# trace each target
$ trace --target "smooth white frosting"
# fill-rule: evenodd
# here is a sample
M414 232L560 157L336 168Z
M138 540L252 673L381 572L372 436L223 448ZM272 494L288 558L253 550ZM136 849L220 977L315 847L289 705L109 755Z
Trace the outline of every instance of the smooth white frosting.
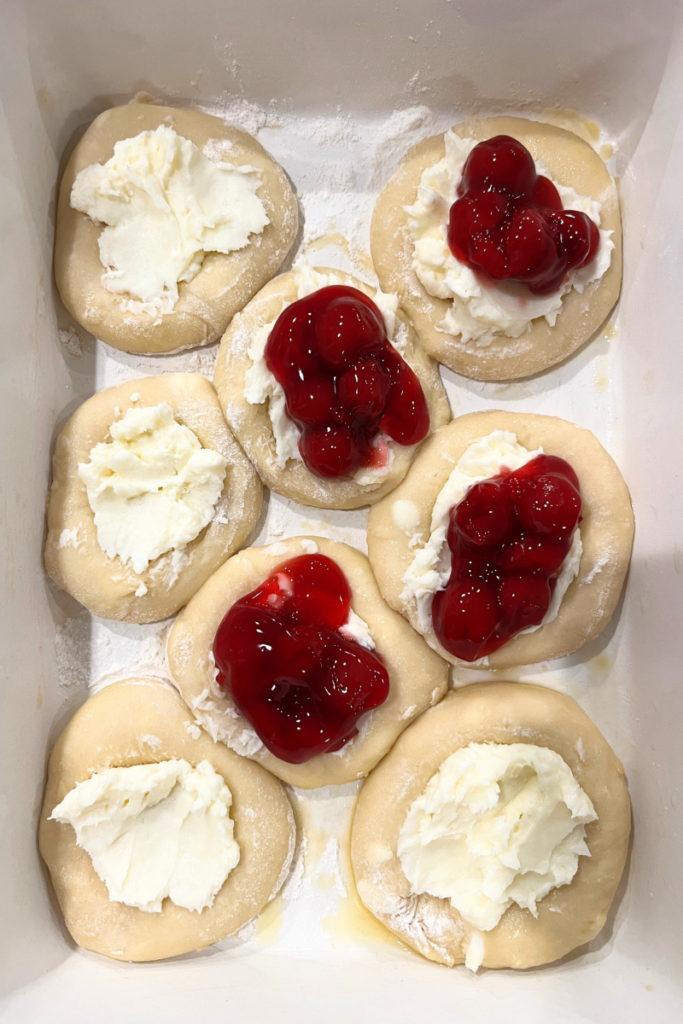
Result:
M417 608L418 628L424 633L432 632L432 604L435 593L445 588L451 574L451 560L447 537L451 509L458 504L473 485L500 474L503 468L513 472L544 452L542 448L530 451L518 443L516 435L509 431L496 430L469 446L461 457L438 494L432 510L430 535L425 545L414 545L417 549L412 561L402 579L404 586L401 597L404 606ZM541 623L521 632L532 632L556 619L564 595L578 572L582 552L581 529L577 528L569 551L563 562L549 607ZM401 528L405 513L403 501L395 501L391 516Z
M252 364L245 374L244 397L249 404L258 405L268 402L268 413L275 443L276 465L283 470L289 460L302 461L298 446L300 434L299 427L287 416L285 392L266 365L265 350L269 337L278 317L259 328L254 334L248 353ZM342 284L353 284L350 278L341 272L322 274L313 267L304 256L299 256L293 266L297 288L297 298L301 299L325 287ZM398 317L398 297L391 293L384 293L378 289L373 298L384 319L388 338L400 354L404 355L407 337L406 327ZM381 433L375 440L376 445L387 446L387 460L381 468L359 468L353 476L354 480L361 485L371 485L387 474L394 457L392 442ZM280 313L292 303L283 301Z
M538 916L536 904L553 889L570 883L577 871L579 856L591 856L585 841L585 824L598 819L593 806L562 757L549 748L523 743L508 744L472 743L448 757L412 805L399 834L397 850L402 869L415 894L427 893L448 900L464 919L482 931L493 929L512 902Z
M49 818L74 827L77 844L87 852L99 877L106 884L110 899L147 912L160 912L165 898L186 909L199 912L210 905L240 858L240 849L234 837L234 824L229 814L233 796L222 778L205 759L194 768L184 759L174 759L156 763L101 770L74 787L54 810Z
M171 406L163 402L154 407L132 408L109 428L113 441L97 443L89 452L90 462L78 464L79 476L85 484L97 531L97 542L110 558L119 557L137 573L143 572L150 562L169 550L181 550L210 523L224 484L227 462L219 453L203 447L191 429L176 422Z
M106 226L98 238L100 259L105 269L101 281L110 292L125 295L120 308L135 313L145 312L158 316L171 313L178 299L178 282L192 280L198 273L207 252L227 253L246 247L252 234L260 234L269 221L262 203L256 194L260 184L260 173L253 167L211 161L189 140L182 137L166 124L114 144L114 155L105 164L94 164L79 172L71 189L71 206Z
M445 157L423 172L415 203L405 208L414 245L413 269L429 295L447 300L453 300L445 318L439 326L445 333L460 337L463 343L473 342L482 347L489 345L496 335L518 338L527 330L533 320L543 316L552 327L562 309L562 297L574 288L580 293L591 283L600 279L609 267L614 246L609 231L601 230L598 254L589 265L571 272L561 288L549 295L533 296L523 284L515 282L484 283L472 270L453 256L447 244L447 232L450 207L457 198L457 188L467 156L477 143L472 139L463 139L450 130L444 135ZM542 161L536 161L537 172L549 178L558 190L564 208L586 213L599 227L601 204L554 181Z

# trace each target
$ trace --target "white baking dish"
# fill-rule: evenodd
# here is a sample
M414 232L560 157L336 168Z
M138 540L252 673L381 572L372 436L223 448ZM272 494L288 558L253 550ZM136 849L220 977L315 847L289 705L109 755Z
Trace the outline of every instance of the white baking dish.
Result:
M0 4L0 266L3 524L1 818L2 935L0 1020L14 1022L180 1022L224 1016L233 1021L522 1022L676 1022L683 1019L682 853L680 632L683 621L683 445L681 321L683 212L683 49L675 0L359 0L198 0L186 1L4 0ZM589 948L557 965L524 973L448 971L400 949L363 915L350 891L345 852L354 787L295 797L309 836L303 874L247 934L180 961L146 965L118 964L73 948L51 900L34 841L47 749L92 682L136 670L163 671L163 628L94 623L74 603L47 587L40 558L51 440L70 412L94 390L121 380L183 367L210 374L214 350L156 359L127 356L73 334L50 281L56 179L61 156L74 132L107 106L126 100L141 88L173 103L201 103L254 132L286 169L301 193L307 240L332 225L364 247L371 201L410 144L473 111L538 113L549 107L571 108L598 122L622 184L625 231L624 293L612 326L568 363L534 380L512 385L480 385L444 373L455 414L492 406L558 414L592 429L615 456L631 489L637 518L636 544L626 597L605 634L568 660L506 674L565 689L589 712L625 763L634 806L635 834L630 866L606 929ZM365 512L333 513L299 507L271 495L257 542L305 530L364 545ZM322 263L345 257L329 247L315 255Z

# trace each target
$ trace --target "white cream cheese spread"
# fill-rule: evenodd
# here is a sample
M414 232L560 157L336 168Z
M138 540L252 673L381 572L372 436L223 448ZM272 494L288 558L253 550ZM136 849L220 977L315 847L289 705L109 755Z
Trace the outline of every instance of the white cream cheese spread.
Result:
M208 160L191 141L178 135L170 126L164 126L115 143L113 156L104 164L93 164L76 175L71 194L71 206L106 226L98 238L100 259L105 269L101 281L110 292L123 295L122 310L159 316L171 313L178 299L178 282L190 282L198 273L207 252L227 253L246 247L252 234L260 234L269 221L262 203L256 194L261 181L255 168Z
M78 472L85 485L97 532L98 543L110 558L119 557L139 574L152 561L169 550L181 550L210 523L224 484L227 462L219 453L203 447L191 429L176 422L171 406L163 402L153 407L128 409L124 417L110 426L112 441L97 443L90 452L90 463L79 463Z
M268 340L277 318L256 330L248 352L252 364L245 374L244 397L249 404L258 405L268 402L268 413L275 443L275 454L277 466L283 470L289 460L302 461L298 446L300 434L299 428L289 417L286 411L286 400L284 391L268 368L265 359L265 351ZM320 274L304 256L299 256L293 266L297 287L297 296L299 300L325 287L342 284L350 284L348 276L342 273ZM397 316L398 300L396 295L382 292L378 289L373 298L384 319L388 338L400 354L404 355L407 333L406 327ZM387 473L393 460L393 450L385 435L379 434L375 444L386 448L386 460L384 465L378 468L360 468L354 475L355 482L369 486ZM281 312L291 304L283 302Z
M419 629L424 633L432 632L432 604L435 593L445 588L451 574L451 562L447 539L450 511L458 504L473 485L500 474L504 469L513 472L543 453L543 448L529 451L517 442L516 435L509 431L496 430L468 447L456 465L439 493L433 506L429 539L424 545L418 546L414 557L402 580L405 585L400 597L405 606L416 606ZM577 528L569 551L563 562L548 609L541 623L521 632L533 632L557 618L563 597L578 572L582 553L581 528ZM407 519L405 506L409 503L396 501L400 508L392 511L392 516L399 527Z
M110 899L147 912L160 912L165 898L186 909L199 912L213 904L214 898L241 857L239 847L233 836L234 824L229 814L233 798L224 780L205 759L195 769L183 758L156 763L101 770L74 787L54 810L49 818L74 827L77 844L87 852L99 877L106 884Z
M591 856L585 841L585 825L598 819L591 801L576 781L568 765L559 754L548 748L523 743L505 744L472 743L448 757L412 805L399 835L397 852L405 875L416 894L426 893L449 900L464 919L482 931L493 929L513 902L537 916L537 903L554 888L569 884L577 872L579 856Z
M346 623L340 627L339 631L346 639L354 641L369 650L375 650L375 644L368 625L363 619L354 612L352 608L349 608L349 615Z
M457 198L457 189L467 157L477 143L471 139L463 139L451 130L444 135L445 158L423 171L415 203L405 208L409 218L408 224L414 243L413 269L429 295L452 302L446 316L439 326L446 333L460 338L464 344L472 342L484 348L498 335L519 338L527 329L533 320L543 316L552 327L562 309L562 297L574 288L581 294L589 284L600 279L609 267L614 246L609 231L601 230L597 256L589 265L571 272L559 290L549 295L535 296L521 283L504 281L486 284L467 266L452 255L446 241L450 207ZM536 161L537 172L549 178L558 190L564 209L577 210L586 214L600 227L600 203L554 181L542 161Z

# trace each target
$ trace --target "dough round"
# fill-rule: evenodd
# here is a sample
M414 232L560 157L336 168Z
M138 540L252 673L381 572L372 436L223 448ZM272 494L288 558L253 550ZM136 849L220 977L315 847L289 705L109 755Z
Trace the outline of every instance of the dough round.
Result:
M518 442L531 451L543 446L545 453L565 458L576 471L581 485L583 519L580 527L583 549L579 571L565 594L556 619L532 633L517 635L488 657L488 665L467 664L445 651L432 631L425 635L427 643L453 664L498 669L556 659L576 650L603 631L616 607L628 569L633 541L634 523L628 489L614 461L591 432L556 417L491 410L458 417L428 440L402 484L387 498L371 510L368 525L369 558L384 599L418 628L415 602L402 601L403 578L416 553L408 535L394 523L392 512L394 502L403 498L413 502L419 513L419 524L414 530L424 544L429 537L432 511L437 495L468 446L498 429L516 433Z
M137 623L159 621L176 613L196 592L216 568L243 543L257 522L262 502L262 489L259 479L225 423L215 391L206 379L196 374L170 374L133 381L96 394L76 410L57 439L53 461L53 478L47 510L48 531L44 555L46 570L56 583L97 616ZM90 452L97 443L112 440L108 430L113 422L125 415L129 409L153 406L165 401L173 408L176 420L193 431L203 446L218 452L228 461L224 486L210 523L182 552L169 551L151 563L140 575L118 558L110 559L100 547L86 488L78 473L78 463L89 462ZM148 589L142 597L135 594L142 582ZM140 397L133 403L130 398L137 393Z
M285 174L253 137L227 125L220 119L195 110L179 109L134 101L124 106L111 108L96 118L78 143L64 171L59 190L54 265L57 286L64 304L76 321L96 337L121 350L136 353L164 353L211 343L221 336L234 314L277 272L293 243L298 229L298 204ZM261 185L257 193L271 222L243 249L224 254L208 253L198 274L189 282L179 283L179 299L172 313L159 318L146 313L122 312L121 297L107 290L100 280L104 269L99 257L98 238L102 227L69 205L72 187L78 172L95 163L105 163L113 154L115 143L166 124L201 150L209 143L221 148L219 158L240 165L251 165L261 172Z
M574 701L562 694L529 684L498 682L477 684L452 692L439 706L425 713L401 736L387 757L369 776L360 793L352 828L351 857L359 896L367 908L400 939L427 958L449 966L463 963L473 932L484 940L483 966L493 968L526 968L552 962L595 937L603 926L623 871L630 833L630 804L623 767L595 725ZM586 839L591 856L579 856L578 871L569 885L554 889L537 904L538 917L512 903L496 927L487 932L477 932L446 899L412 893L397 855L397 838L412 804L448 756L471 743L499 743L528 743L551 748L563 758L594 805L599 820L586 825Z
M445 156L443 135L430 137L411 149L379 197L373 215L371 230L371 253L382 289L397 293L428 354L458 373L476 380L508 381L542 372L573 354L597 331L612 311L620 293L622 270L621 223L617 187L600 156L588 144L573 133L549 124L515 117L501 116L484 119L469 119L454 126L453 131L461 137L482 141L500 134L510 135L522 143L536 159L544 161L555 181L601 203L601 228L612 231L615 245L608 270L600 280L588 286L581 295L574 289L562 297L563 308L552 328L543 317L533 321L529 330L516 340L502 335L484 347L473 341L465 343L439 329L451 302L430 296L412 269L414 247L404 206L414 204L422 173Z
M288 872L294 851L296 831L291 807L280 783L261 767L214 742L203 732L194 740L194 720L175 690L160 680L135 678L109 685L87 701L68 724L51 755L39 830L39 849L47 865L69 931L79 946L120 960L137 961L156 960L202 949L227 937L252 919L279 890ZM204 758L222 775L233 796L231 815L235 823L235 836L240 848L240 859L215 897L212 907L193 913L165 898L160 913L150 913L110 900L105 884L98 876L86 851L78 847L72 826L47 820L55 807L77 783L106 768L153 763L180 757L196 767Z
M388 473L376 483L362 485L349 478L334 480L320 478L310 472L302 461L289 460L284 469L278 467L275 456L275 443L267 405L249 405L244 396L244 378L252 363L247 353L255 332L278 317L285 303L292 303L298 299L296 273L291 271L270 282L232 322L220 345L215 371L215 384L226 418L249 457L256 466L263 482L275 492L305 504L325 508L350 509L373 503L392 490L405 475L418 446L406 447L390 442L394 458ZM405 359L418 376L429 407L432 430L450 420L450 408L437 366L423 351L404 314L399 310L398 315L407 332ZM339 274L345 283L373 297L375 289L348 275L326 268L316 267L320 274Z
M384 604L366 557L347 545L317 538L291 538L266 547L246 549L232 558L213 575L175 621L168 640L168 658L174 680L199 723L216 739L254 759L287 783L307 789L353 781L366 775L390 749L396 738L419 713L442 698L447 689L447 666L399 616ZM247 721L235 711L231 698L215 683L212 649L216 631L231 605L261 584L285 560L318 551L334 560L342 569L352 590L351 608L366 622L390 676L390 691L386 702L360 719L359 734L338 752L321 754L302 764L290 764L274 756L262 744Z

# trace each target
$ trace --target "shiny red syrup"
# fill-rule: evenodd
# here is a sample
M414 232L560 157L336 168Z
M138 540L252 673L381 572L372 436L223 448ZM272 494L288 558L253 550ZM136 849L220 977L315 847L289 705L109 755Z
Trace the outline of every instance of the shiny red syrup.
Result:
M388 452L379 442L382 433L405 447L422 441L429 430L429 412L419 379L388 340L382 315L372 300L359 290L342 284L323 288L285 308L277 320L266 344L265 359L268 367L285 391L287 413L300 429L299 452L309 471L322 478L342 478L360 467L385 465Z
M568 272L589 264L596 256L600 240L598 227L585 213L564 209L558 191L549 179L537 174L532 156L522 144L508 136L500 135L475 146L466 160L458 190L459 197L449 209L448 244L451 252L462 263L496 281L508 280L524 283L532 294L543 295L556 291L562 284Z
M470 662L491 654L523 629L540 624L547 611L564 560L572 544L574 532L581 520L581 499L578 479L572 467L564 460L554 456L540 455L513 473L506 472L474 485L450 513L448 543L451 553L451 575L446 588L435 595L432 610L433 628L442 645L457 658Z
M364 713L381 705L389 694L389 676L380 658L354 641L345 638L338 630L348 621L351 593L345 576L335 562L322 554L299 556L282 564L263 584L234 604L220 623L213 646L218 684L229 692L237 709L250 723L264 744L275 756L289 763L302 763L319 754L339 750L358 733L357 721Z

